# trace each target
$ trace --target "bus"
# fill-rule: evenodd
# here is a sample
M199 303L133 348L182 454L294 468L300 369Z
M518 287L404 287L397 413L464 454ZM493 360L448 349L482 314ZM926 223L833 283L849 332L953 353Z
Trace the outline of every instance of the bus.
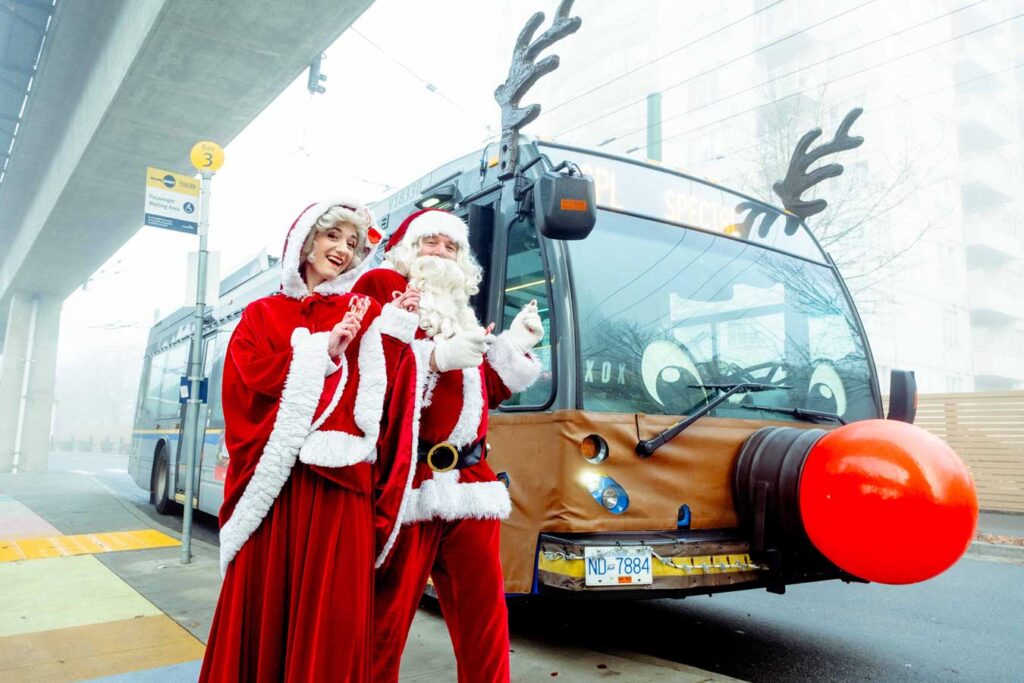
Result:
M180 510L185 501L186 464L182 441L185 421L184 384L190 359L195 307L183 307L156 323L150 330L143 361L129 456L129 473L138 486L150 492L150 501L160 514L171 514ZM262 253L220 282L217 304L205 308L203 329L204 377L208 378L208 400L200 405L199 423L203 433L201 448L197 450L193 508L217 516L223 500L223 485L228 458L223 439L224 420L221 402L221 379L227 343L247 303L277 291L279 284L277 258Z
M596 213L592 232L583 239L551 239L540 232L536 210L526 210L516 180L498 180L496 150L488 147L444 165L371 207L385 231L425 205L451 209L468 223L471 246L486 274L473 304L479 319L506 328L525 302L536 298L546 334L535 351L543 366L539 381L501 406L490 416L488 461L509 489L514 509L502 527L501 552L508 595L555 593L672 596L760 587L781 590L790 583L835 578L855 580L803 542L789 550L784 572L771 572L771 545L753 539L753 501L740 496L741 452L761 428L789 427L795 432L883 417L882 398L865 331L839 272L805 225L778 207L664 166L525 137L519 149L530 182L568 161L594 182ZM180 433L184 412L178 397L188 358L193 310L185 307L156 324L151 331L140 386L130 472L161 513L173 512L185 499ZM228 454L223 450L220 378L226 345L246 303L277 290L279 274L275 261L264 256L224 281L217 304L209 308L204 325L205 366L210 398L199 419L206 432L196 466L196 509L218 514ZM699 413L699 419L648 457L637 456L636 445ZM737 222L737 205L758 211L760 219L749 231ZM636 573L607 570L608 563L630 562ZM751 386L716 402L728 387Z
M449 207L468 222L471 247L487 273L474 303L478 317L505 329L525 302L537 300L546 335L535 350L543 366L540 380L490 415L488 460L511 494L513 510L500 535L507 594L553 593L676 596L848 576L807 547L789 561L785 575L773 577L754 544L736 495L737 460L745 442L765 426L806 428L882 417L882 399L865 331L837 268L802 221L789 220L785 210L664 166L536 139L525 139L518 152L529 184L567 162L593 181L596 209L593 231L583 239L551 239L541 233L537 208L526 207L515 180L498 180L497 152L493 146L444 166L373 207L380 223L394 226L422 206ZM636 445L710 406L725 388L746 385L757 390L736 393L708 409L691 427L644 459L636 454ZM736 222L740 204L760 215L752 230Z
M485 271L473 305L479 320L506 329L524 303L536 299L546 333L535 351L543 366L539 381L492 411L488 436L488 461L510 493L513 511L500 530L506 594L636 599L762 588L782 594L787 585L820 580L911 582L934 576L961 556L972 538L978 509L969 474L949 448L912 425L917 395L911 372L892 371L888 420L864 326L836 265L807 228L801 194L809 186L794 174L781 184L783 208L666 166L527 136L516 129L495 143L456 159L370 206L386 233L419 208L447 208L466 221L472 250ZM182 310L153 326L140 389L131 472L162 512L184 501L179 432L183 417L177 393L188 357L189 311ZM195 506L212 514L219 508L227 453L223 449L219 383L226 342L245 304L276 289L278 274L267 259L232 278L204 323L206 369L210 384ZM806 509L805 487L844 479L851 469L866 473L851 490L852 510L823 535ZM900 463L882 461L845 440L855 424L881 431L871 448L899 450ZM852 111L824 151L847 149L860 143L846 134L856 115ZM868 573L835 559L852 550L883 565ZM806 171L817 132L802 139L792 167ZM823 449L838 457L809 476L804 465ZM884 500L899 500L899 514L878 513ZM900 444L940 454L926 462ZM853 524L865 549L842 534ZM530 71L522 64L510 70L510 80ZM566 34L565 14L561 10L554 26ZM531 117L508 115L521 125ZM844 449L859 460L842 461Z

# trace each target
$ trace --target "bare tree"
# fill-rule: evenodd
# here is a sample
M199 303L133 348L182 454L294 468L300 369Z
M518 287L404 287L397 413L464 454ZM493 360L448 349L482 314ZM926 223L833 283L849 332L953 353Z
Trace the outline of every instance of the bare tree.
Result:
M938 167L929 169L921 162L924 150L907 146L893 154L891 150L888 163L882 164L883 154L870 153L870 138L864 147L844 146L829 151L845 151L839 158L840 168L820 175L803 189L806 193L801 202L827 201L807 223L819 243L834 259L862 311L870 312L878 304L881 294L875 288L910 253L932 226L928 220L910 235L882 235L881 231L890 229L891 220L899 208L924 187L936 181ZM829 119L826 94L823 88L820 92L799 97L780 98L773 92L766 93L767 99L780 101L761 112L759 123L759 143L750 150L752 171L739 178L740 187L754 196L776 201L776 187L792 170L794 153L806 136L806 127L812 122L825 122ZM808 170L808 166L819 159L804 159L810 162L803 167L810 177L828 167L821 166Z

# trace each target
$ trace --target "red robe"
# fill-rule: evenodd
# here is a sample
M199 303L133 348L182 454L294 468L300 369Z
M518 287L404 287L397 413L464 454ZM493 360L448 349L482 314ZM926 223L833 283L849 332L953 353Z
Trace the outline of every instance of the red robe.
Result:
M386 386L384 347L380 329L394 314L383 316L376 302L365 313L359 334L337 362L327 356L328 331L345 316L353 296L337 280L324 283L311 296L295 283L301 239L290 239L285 250L283 292L248 304L229 344L222 383L226 447L230 455L221 512L221 563L224 579L200 676L201 681L367 681L370 673L374 555L373 470ZM319 205L304 213L292 228L292 234L305 236L326 205Z
M507 681L509 677L508 627L499 554L499 524L512 510L507 489L496 477L484 459L470 467L437 474L422 462L409 469L406 482L394 474L378 484L378 543L381 528L398 518L378 560L375 594L373 673L376 683L395 683L398 679L401 653L428 574L432 576L455 650L459 681ZM386 412L387 431L380 444L381 457L390 456L396 464L415 462L419 439L433 443L446 441L460 448L483 440L486 434L488 410L535 381L541 366L534 356L517 351L503 334L498 337L479 367L436 373L428 368L434 344L417 325L394 334L411 345L394 370L396 392ZM406 290L407 280L393 270L376 269L361 277L352 288L386 303L393 292Z

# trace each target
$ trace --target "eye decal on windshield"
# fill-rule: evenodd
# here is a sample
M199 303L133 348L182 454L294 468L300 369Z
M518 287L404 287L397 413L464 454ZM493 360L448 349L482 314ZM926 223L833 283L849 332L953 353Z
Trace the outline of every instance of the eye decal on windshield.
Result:
M706 400L707 395L704 389L695 386L703 383L695 363L685 349L678 345L665 340L655 340L644 349L641 364L641 373L645 390L655 401L671 410L677 410Z
M809 409L833 413L842 416L846 411L847 404L846 389L842 379L833 364L829 361L816 361L808 386L806 405Z

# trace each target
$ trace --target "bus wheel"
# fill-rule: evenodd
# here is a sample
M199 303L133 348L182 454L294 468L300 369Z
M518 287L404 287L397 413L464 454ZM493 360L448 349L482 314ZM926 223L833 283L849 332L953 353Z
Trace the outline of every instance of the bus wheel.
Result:
M155 509L159 514L166 515L174 514L179 506L169 495L169 467L165 449L161 446L157 453L151 478L151 498Z

